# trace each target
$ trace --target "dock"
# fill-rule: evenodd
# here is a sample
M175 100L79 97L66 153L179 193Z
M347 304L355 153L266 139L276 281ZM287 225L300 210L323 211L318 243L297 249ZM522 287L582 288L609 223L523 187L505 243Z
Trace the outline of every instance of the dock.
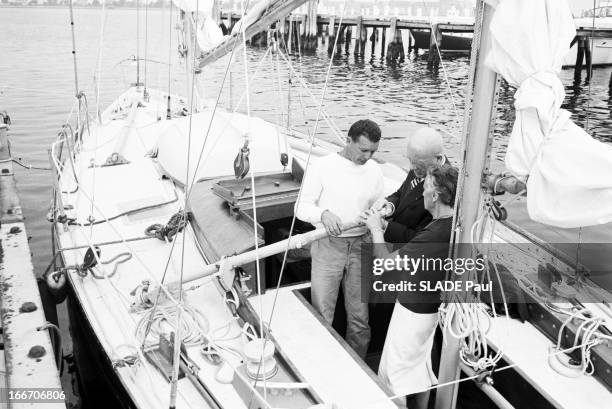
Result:
M64 396L61 386L58 368L55 362L61 362L62 356L56 357L55 351L59 351L59 336L52 325L46 320L37 282L33 269L29 245L14 174L8 132L10 122L8 115L0 113L0 306L0 347L0 408L35 408L44 403L46 409L65 409ZM51 339L53 333L54 343Z
M343 16L340 28L340 15L317 14L316 7L310 7L310 2L306 13L293 13L271 28L282 36L290 53L298 51L307 52L315 52L320 42L323 46L327 40L328 53L332 53L335 43L337 48L335 53L341 53L343 44L346 55L352 53L357 57L363 58L366 47L370 47L372 57L376 56L392 61L401 60L413 50L417 55L420 49L428 49L428 63L438 65L440 57L437 48L441 50L469 51L471 38L461 34L473 34L475 25L464 18L457 20L438 18L431 22L423 19L403 19L395 17L376 18L360 16ZM590 39L597 38L612 39L612 28L594 28L577 26L574 42L578 43L577 56L575 68L577 73L586 68L589 77L592 69ZM220 11L217 19L225 33L231 30L236 22L240 20L241 14L235 11ZM267 45L268 37L267 33L262 33L251 38L251 44L263 46ZM448 44L458 40L460 45ZM356 40L351 51L352 40ZM339 37L336 42L336 32ZM401 34L406 30L406 35Z

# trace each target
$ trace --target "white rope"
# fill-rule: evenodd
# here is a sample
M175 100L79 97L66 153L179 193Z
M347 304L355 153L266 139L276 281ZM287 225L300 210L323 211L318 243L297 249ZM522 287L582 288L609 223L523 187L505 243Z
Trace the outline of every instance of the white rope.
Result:
M142 339L145 343L149 340L149 344L144 347L158 343L160 335L169 333L166 326L170 326L171 330L178 333L176 325L178 320L177 312L177 308L173 306L160 306L155 311L151 309L146 312L138 323L135 332L137 340ZM180 330L182 343L187 347L191 347L200 345L206 342L206 338L198 329L196 322L200 319L200 324L206 328L205 333L209 331L210 324L208 318L199 310L186 303L182 305L185 312L185 318L180 321L181 328ZM149 324L151 327L146 338L144 333Z
M482 377L482 373L477 373L475 375L440 384L436 384L429 387L423 390L424 392L449 386L463 382L477 379ZM404 397L412 391L398 391L395 395L387 397L387 400L392 401L396 399ZM506 366L495 369L495 374L519 366L519 363L514 363ZM547 356L555 356L562 353L568 352L574 349L574 346L569 348L565 349L553 352L554 353L547 354ZM585 343L578 346L581 347L588 344ZM381 401L381 400L371 403L374 404ZM377 406L368 406L374 408Z
M110 278L110 276L106 271L102 262L93 248L93 244L89 241L87 236L80 229L76 229L87 242L90 249L92 249L94 257L105 279L103 281L110 285L111 289L119 296L119 301L123 304L123 308L128 312L129 306L124 295L119 290ZM131 344L122 344L131 348L137 356L139 361L146 372L147 378L150 384L152 383L151 373L141 348L138 348L139 342L135 335L128 331ZM127 359L116 352L121 345L112 348L110 356L114 357L119 356L121 357L117 359ZM108 308L105 310L117 317L117 315L113 314L114 308L106 303L106 298L102 296L103 301ZM126 328L126 322L124 314L119 314L118 319L124 323L118 327L122 328ZM132 315L128 314L128 318L131 320L131 324L135 327L138 325ZM93 280L95 286L98 287L100 280ZM138 388L139 382L133 382ZM154 387L153 392L158 395L157 391ZM180 393L179 393L184 401L185 397ZM84 291L86 298L88 292ZM120 333L125 333L124 331L120 331ZM102 333L104 337L106 334Z

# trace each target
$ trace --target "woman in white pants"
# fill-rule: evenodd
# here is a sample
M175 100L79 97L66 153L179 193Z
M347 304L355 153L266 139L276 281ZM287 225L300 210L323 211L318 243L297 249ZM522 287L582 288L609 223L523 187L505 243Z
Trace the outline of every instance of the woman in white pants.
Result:
M437 382L431 367L431 353L434 335L438 321L438 310L440 303L440 292L434 286L445 278L446 273L442 267L448 255L452 226L452 218L458 175L457 169L448 164L430 169L424 182L424 206L432 215L433 220L397 251L390 254L384 243L383 221L377 213L369 211L364 214L364 221L372 234L374 257L378 259L406 259L422 259L424 263L413 271L409 271L411 264L398 266L396 271L403 282L414 283L413 290L398 293L384 346L378 373L382 381L397 395L407 395L410 402L409 408L426 409L429 398L429 388ZM420 287L423 282L427 283L430 290Z

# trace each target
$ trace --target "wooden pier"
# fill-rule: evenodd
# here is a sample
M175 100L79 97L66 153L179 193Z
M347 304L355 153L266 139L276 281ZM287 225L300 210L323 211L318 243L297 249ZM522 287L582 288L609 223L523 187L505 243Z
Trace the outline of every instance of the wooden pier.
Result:
M403 59L406 53L413 50L418 52L417 46L414 42L411 35L406 36L410 40L405 48L401 30L406 30L410 33L414 30L427 32L430 38L428 46L430 53L430 62L436 64L439 60L439 54L435 52L436 43L442 47L443 33L473 33L473 24L466 24L449 22L432 24L422 20L407 20L396 18L385 19L375 18L365 18L361 16L342 18L340 29L340 17L333 15L318 15L312 18L314 10L310 9L308 14L293 14L281 21L280 27L274 26L275 31L281 34L290 52L298 50L305 52L311 52L317 49L319 38L327 41L328 50L331 54L335 43L337 47L337 52L341 52L344 44L344 52L348 54L352 51L355 56L363 58L369 40L372 57L377 50L381 58L393 61ZM240 20L241 14L234 12L227 12L221 11L219 19L224 30L231 30L235 23ZM254 45L266 45L267 36L262 33L251 40ZM355 40L354 49L350 49L353 38ZM339 37L336 42L336 36L339 32Z
M336 53L341 53L343 47L346 54L353 53L356 57L363 58L369 42L371 56L385 58L389 61L401 60L413 50L417 55L420 48L426 48L428 52L428 62L432 65L438 64L440 56L437 49L445 50L447 46L445 36L459 34L456 38L461 38L461 34L474 32L474 24L439 20L435 24L424 20L411 20L395 18L368 18L361 16L344 17L339 29L340 17L336 15L316 15L316 7L308 3L308 14L292 14L272 27L276 33L281 34L289 52L313 52L318 47L320 38L323 46L326 42L330 55L336 43ZM590 42L592 38L612 38L612 29L577 27L577 33L574 42L578 42L578 49L575 69L578 74L586 67L589 77L592 69ZM224 30L231 30L235 23L240 20L241 13L229 11L219 11L218 20ZM268 37L267 33L262 33L250 39L252 44L263 46L267 45ZM415 43L415 33L419 34L418 38L429 36L428 44ZM465 36L464 44L468 45L471 40ZM402 35L402 31L408 31L407 35ZM408 39L408 44L404 44L404 39ZM354 39L354 48L350 49ZM469 52L469 45L464 49ZM338 39L334 38L339 32Z
M42 405L49 409L65 408L64 397L61 385L53 346L58 350L59 338L57 333L48 331L54 329L46 320L37 282L34 274L29 246L13 170L13 165L7 133L8 129L8 116L0 112L0 308L0 351L0 408L5 404L10 408L33 408ZM31 394L20 402L14 399L24 392ZM54 343L50 340L53 333ZM40 394L46 391L46 396Z

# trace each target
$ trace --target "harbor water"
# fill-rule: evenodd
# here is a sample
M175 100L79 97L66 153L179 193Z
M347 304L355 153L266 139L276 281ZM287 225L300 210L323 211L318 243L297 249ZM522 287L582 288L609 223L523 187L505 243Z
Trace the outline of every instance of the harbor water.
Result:
M345 55L344 51L331 62L323 107L343 134L356 119L371 118L381 125L384 137L378 157L404 166L404 139L416 126L429 125L443 130L450 159L456 161L463 116L463 95L469 72L469 56L465 54L444 54L442 67L428 70L426 56L410 54L402 64L389 65L378 56L355 60L352 53ZM67 8L22 8L0 7L0 109L8 110L13 122L10 133L13 155L34 166L49 167L47 151L74 104L75 87L69 13ZM103 15L100 9L75 9L75 28L79 89L86 93L90 115L94 116L98 106L101 111L132 83L136 81L136 65L130 58L137 55L152 61L140 64L140 79L150 87L158 87L182 95L186 94L184 63L177 57L177 35L168 10L153 9L140 12L140 41L137 47L136 9L110 9ZM273 121L290 122L294 127L312 133L315 127L318 106L330 63L326 46L319 46L316 55L290 57L293 67L308 81L314 99L299 89L295 78L290 93L287 84L289 70L281 58L274 55L266 57L256 78L249 82L249 101L244 100L238 110ZM573 119L599 139L612 144L612 92L609 86L611 68L596 68L589 84L584 75L575 82L573 70L563 70L561 76L567 92L565 107L573 113ZM17 168L17 176L36 272L44 269L50 258L50 224L45 220L51 198L52 176L48 171ZM219 99L221 106L235 105L246 87L243 51L237 50L226 76L227 58L204 70L200 77L205 81L204 92L206 98ZM513 118L513 89L504 84L501 88L493 154L500 168ZM246 70L253 76L266 49L248 48ZM336 140L329 126L321 118L316 133L331 140ZM224 75L226 79L224 89L219 92ZM94 76L99 79L99 97Z

